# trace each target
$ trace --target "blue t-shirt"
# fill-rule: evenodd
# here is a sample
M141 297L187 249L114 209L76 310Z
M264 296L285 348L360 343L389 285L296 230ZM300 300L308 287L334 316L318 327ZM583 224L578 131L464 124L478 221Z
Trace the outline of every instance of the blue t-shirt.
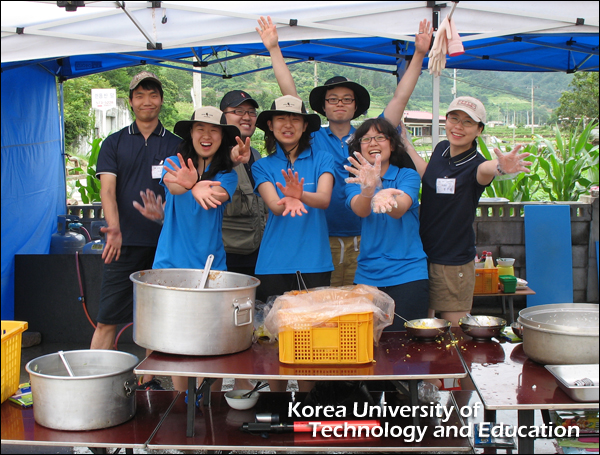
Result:
M181 139L168 131L159 122L155 130L145 139L138 129L136 122L109 136L103 141L97 162L96 175L105 174L111 174L116 176L116 200L118 208L120 229L122 234L122 246L156 246L161 229L160 225L144 217L133 205L133 201L137 201L141 204L140 192L150 188L157 195L165 196L158 177L154 178L152 170L153 166L162 166L165 159L176 152Z
M325 210L313 208L305 205L307 212L301 216L276 216L270 211L260 247L255 273L260 275L300 273L319 273L334 270L329 243ZM254 163L252 169L256 190L262 183L269 182L274 186L280 198L284 197L275 182L279 182L285 186L285 181L280 171L289 169L298 173L299 179L304 178L304 191L316 192L319 178L324 173L334 174L334 164L330 154L309 147L301 153L292 165L278 144L275 153Z
M373 213L362 219L361 246L355 278L355 283L370 285L378 287L393 286L428 278L427 262L419 234L418 196L420 184L420 179L418 173L412 169L404 168L400 169L391 164L382 179L383 189L392 188L400 189L412 198L413 203L408 211L400 219L395 219L387 214L379 214ZM346 203L349 208L352 198L360 193L360 184L346 184Z
M351 127L349 134L341 140L331 132L330 127L322 127L312 134L312 144L313 150L322 151L326 151L332 156L334 164L334 176L335 180L330 204L326 212L328 226L329 236L341 237L356 236L360 235L361 227L361 218L348 209L345 203L346 198L345 193L345 179L351 175L344 169L344 165L348 165L349 150L347 142L351 135L355 133L355 128Z
M222 224L224 208L229 201L207 211L194 199L191 190L179 195L171 194L161 178L161 184L165 187L166 199L164 223L160 236L153 266L154 269L165 268L183 268L204 269L208 254L214 254L211 270L226 270L226 257L222 237ZM236 172L219 172L212 180L221 182L221 187L231 195L235 192L238 177ZM178 156L170 156L171 160L178 164ZM163 179L166 172L163 169ZM165 160L166 166L170 166Z

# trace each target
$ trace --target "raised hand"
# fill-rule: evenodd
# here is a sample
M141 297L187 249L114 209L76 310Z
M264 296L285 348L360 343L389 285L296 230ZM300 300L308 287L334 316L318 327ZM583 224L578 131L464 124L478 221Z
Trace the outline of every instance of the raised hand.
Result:
M262 15L258 21L259 27L256 27L256 30L259 34L266 49L269 50L278 47L278 34L275 26L269 16L265 19Z
M285 209L281 216L285 216L290 213L292 217L298 216L302 216L303 213L308 213L303 203L299 199L291 197L284 197L277 202L277 205L284 205Z
M427 54L430 46L433 33L433 30L430 23L426 18L419 23L419 30L415 37L415 51L423 54Z
M160 195L157 197L153 191L147 188L146 192L141 191L140 195L142 199L143 205L136 201L133 201L133 206L145 217L153 221L160 222L164 219L164 204L162 201L162 196Z
M298 181L298 173L293 173L291 169L285 170L282 169L281 171L286 184L285 188L280 182L276 182L277 186L286 197L292 197L300 200L303 194L303 190L304 178Z
M215 181L204 180L199 182L192 189L192 194L194 198L205 210L209 210L209 208L215 208L222 203L215 197L220 194L214 187L221 186L221 182Z
M405 193L402 190L393 188L387 188L379 191L373 198L371 202L372 211L375 213L390 213L393 209L398 207L396 197Z
M375 163L376 164L372 165L358 152L354 153L356 159L350 156L348 160L353 166L353 167L345 165L344 168L356 177L351 177L345 179L346 183L358 183L361 187L361 195L368 197L372 197L374 194L377 187L381 185L381 180L380 176L381 170L381 156L376 154Z
M517 144L509 153L504 153L498 148L493 149L498 159L499 169L506 174L513 174L522 172L529 173L530 171L527 166L531 166L532 162L523 160L532 154L527 152L523 153L518 153L522 146L521 144Z
M186 164L181 154L177 154L179 161L179 166L169 158L167 158L167 162L174 168L172 169L167 166L163 166L167 173L163 179L165 183L174 183L179 185L189 191L199 180L198 172L194 166L191 157Z
M237 145L231 149L231 158L233 162L234 166L241 164L245 164L249 162L251 153L250 142L250 138L246 138L245 142L236 136Z

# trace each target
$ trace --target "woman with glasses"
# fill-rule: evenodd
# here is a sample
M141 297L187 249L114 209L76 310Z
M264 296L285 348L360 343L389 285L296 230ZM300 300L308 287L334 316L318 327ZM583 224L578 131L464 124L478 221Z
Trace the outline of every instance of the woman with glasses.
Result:
M446 130L447 140L440 142L435 148L428 164L422 159L403 132L402 139L422 179L422 192L420 216L420 233L429 264L430 308L429 314L431 318L439 311L440 316L458 327L458 320L471 310L475 283L475 270L474 259L476 254L473 224L478 201L485 188L497 176L519 172L530 172L526 167L532 163L523 161L530 153L518 153L522 146L518 145L509 153L503 155L498 148L494 150L498 158L488 161L477 151L477 139L483 132L487 114L482 103L473 97L458 97L449 106L446 116Z
M344 166L354 176L346 179L346 205L361 218L361 246L354 282L377 287L395 300L395 313L409 320L426 317L429 301L427 261L419 235L418 200L420 180L396 130L386 119L381 117L367 120L357 129L348 146L355 156L347 158L353 166ZM390 331L403 331L403 319L396 317L392 326L385 328Z

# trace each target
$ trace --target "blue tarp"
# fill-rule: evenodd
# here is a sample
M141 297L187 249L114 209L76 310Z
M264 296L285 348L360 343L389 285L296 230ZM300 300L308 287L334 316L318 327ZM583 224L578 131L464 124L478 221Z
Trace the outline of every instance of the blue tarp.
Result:
M1 267L1 320L14 319L14 254L44 254L49 252L51 236L56 231L57 215L66 213L66 193L64 171L64 160L61 150L61 138L55 77L40 66L29 66L2 73L1 80L1 214L2 218L1 229L2 244Z

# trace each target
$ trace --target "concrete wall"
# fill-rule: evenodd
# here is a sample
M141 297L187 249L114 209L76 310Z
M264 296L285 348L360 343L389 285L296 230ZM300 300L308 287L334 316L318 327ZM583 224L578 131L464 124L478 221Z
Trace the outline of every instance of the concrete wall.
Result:
M549 203L532 202L522 203L502 203L484 202L480 203L474 224L478 256L483 251L491 251L494 258L503 257L515 258L515 275L526 280L526 266L523 211L525 205L556 204L569 205L571 209L571 225L573 264L573 301L578 303L593 302L598 303L598 275L596 251L599 229L599 198L590 199L589 202L563 202ZM83 205L79 206L69 206L69 213L80 217L88 230L91 221L102 219L101 205Z
M524 225L523 214L525 205L556 204L569 205L571 209L571 237L573 264L573 302L583 303L588 302L598 303L598 275L596 253L596 244L598 237L599 202L597 197L592 203L586 202L566 202L544 203L535 202L519 203L481 203L474 224L476 236L477 252L480 256L482 251L491 251L494 258L503 257L510 257L515 258L515 275L526 280L526 263L524 239Z

